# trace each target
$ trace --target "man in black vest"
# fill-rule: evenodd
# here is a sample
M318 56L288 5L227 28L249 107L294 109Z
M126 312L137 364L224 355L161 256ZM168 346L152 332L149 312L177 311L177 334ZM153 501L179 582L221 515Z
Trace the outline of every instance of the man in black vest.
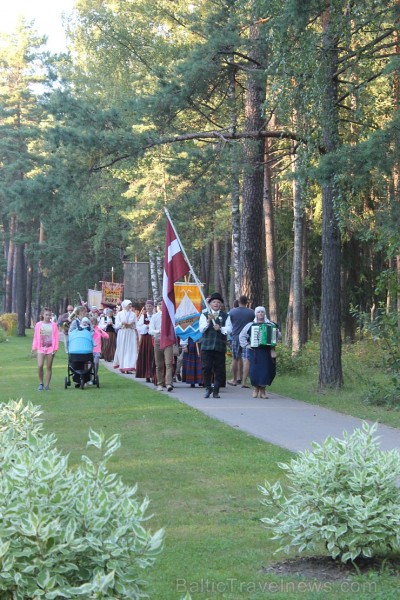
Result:
M209 299L209 304L211 311L207 310L201 314L199 321L199 329L202 334L201 345L203 380L205 391L204 397L208 399L213 392L213 398L220 398L219 391L221 385L225 377L225 362L227 335L225 324L227 319L227 313L221 310L223 299L219 293L213 293ZM214 388L211 387L211 380L214 372Z

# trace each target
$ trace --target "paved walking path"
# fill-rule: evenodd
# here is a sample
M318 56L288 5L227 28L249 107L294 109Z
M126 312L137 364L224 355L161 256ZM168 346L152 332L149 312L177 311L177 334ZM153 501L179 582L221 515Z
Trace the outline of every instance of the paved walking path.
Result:
M351 432L362 425L363 420L314 405L281 396L268 390L268 399L252 399L250 389L230 386L220 390L220 399L203 399L204 388L193 388L183 383L175 383L173 392L158 392L169 396L229 425L273 444L295 452L302 450L310 449L313 441L321 443L329 436L342 437L344 431ZM400 430L379 423L377 433L380 438L380 447L385 450L400 449ZM153 384L147 383L142 379L135 379L135 375L127 375L114 371L121 376L135 381L154 390ZM113 371L112 364L101 361L105 367Z

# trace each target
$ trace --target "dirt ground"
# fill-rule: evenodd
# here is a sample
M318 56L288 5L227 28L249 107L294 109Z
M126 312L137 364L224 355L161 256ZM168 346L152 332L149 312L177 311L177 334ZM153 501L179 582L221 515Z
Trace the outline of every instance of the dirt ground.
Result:
M357 568L352 564L344 564L339 560L335 560L326 556L316 556L314 557L301 557L289 559L269 565L261 570L265 573L271 573L284 576L294 575L304 578L322 581L343 581L357 574L365 574L369 572L379 573L384 569L396 576L400 576L399 563L394 561L384 561L381 559L362 560L357 562Z

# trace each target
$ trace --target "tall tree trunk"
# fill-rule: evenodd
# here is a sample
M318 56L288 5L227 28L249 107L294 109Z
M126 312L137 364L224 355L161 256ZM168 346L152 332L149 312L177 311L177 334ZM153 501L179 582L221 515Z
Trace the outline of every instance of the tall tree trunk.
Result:
M264 144L264 178L263 201L264 215L265 237L267 272L268 294L268 308L269 318L278 324L280 319L279 314L277 270L276 248L275 241L275 225L273 199L271 180L271 170L269 162L269 150L270 140L266 138Z
M302 283L303 281L302 290L302 312L301 343L303 347L309 339L309 331L311 327L310 311L306 301L306 296L304 283L308 274L308 230L305 212L303 215L303 225L302 232L303 230L302 243Z
M32 316L32 301L33 279L33 267L32 260L29 256L27 259L27 268L26 291L26 308L25 310L26 314L26 318L25 325L27 329L31 328Z
M13 308L13 283L14 261L15 248L14 243L14 238L16 227L16 216L12 215L10 219L9 228L8 232L9 236L7 259L6 271L5 294L5 312L11 313Z
M41 307L42 285L42 267L41 248L44 241L44 226L42 222L40 222L39 229L39 250L37 268L36 286L35 301L35 311L34 318L35 322L39 322Z
M397 132L397 147L395 150L397 158L393 174L394 190L394 201L398 206L400 203L400 160L399 156L400 150L400 136ZM400 112L400 68L398 65L394 75L394 107L396 112ZM398 323L400 329L400 253L398 253L396 259L397 291L397 303ZM397 29L395 33L396 47L396 54L399 59L400 57L400 35L399 30L400 20L400 16L397 17ZM396 4L398 13L396 14L400 15L400 0L396 0Z
M239 277L240 269L240 191L238 161L236 155L237 149L235 144L230 144L230 170L231 192L231 213L232 235L232 276L234 294L237 298L240 294L240 279ZM236 93L236 67L233 65L230 66L229 96L230 116L231 125L229 126L233 134L236 130L237 124ZM229 297L231 305L233 298Z
M156 268L158 283L159 295L161 298L162 290L163 273L164 267L163 256L159 248L158 247L156 254Z
M9 247L9 222L7 217L4 214L2 218L3 230L3 238L4 236L3 246L4 260L5 268L2 273L2 287L3 293L2 312L7 312L7 275L8 271L7 267L8 263Z
M293 269L292 269L290 286L289 293L287 313L286 319L285 338L285 343L288 347L292 347L293 325Z
M225 306L227 309L230 305L229 300L228 290L229 272L229 264L231 256L229 238L229 236L225 233L224 240L224 246L223 261L220 261L220 284L221 292L225 302Z
M25 244L19 243L16 248L16 298L17 320L17 334L20 338L25 336L25 320L26 298L26 273L25 250Z
M343 323L344 339L353 342L355 338L357 322L350 312L351 306L354 302L354 298L351 297L351 291L355 290L359 284L359 279L358 274L360 272L360 251L358 242L352 234L350 238L343 246L342 253L343 252L341 286L341 301L343 312Z
M157 270L155 257L153 251L149 251L150 274L152 297L154 301L160 296L160 292L158 280L157 275Z
M220 262L220 244L214 232L213 247L213 263L214 267L213 278L213 286L214 290L212 291L217 291L221 292L220 285L220 269L221 271Z
M12 307L11 312L16 313L17 313L17 278L16 274L17 270L17 244L15 244L14 247L13 257L12 272L12 287L11 285L12 292L11 290L12 298Z
M205 288L205 293L206 297L208 295L210 291L211 273L211 266L212 260L211 262L212 254L212 244L213 243L209 242L206 247L205 252L205 260L204 258L205 264L205 274L204 278Z
M322 186L322 278L321 311L320 359L319 372L319 385L320 389L339 387L343 386L343 380L341 356L341 313L340 290L341 240L338 218L334 210L335 200L335 189L333 179ZM327 154L335 151L339 144L337 94L337 79L335 75L337 68L337 45L331 30L330 16L330 7L325 10L322 18L323 30L323 49L325 65L325 88L322 99L324 108L323 121L323 143L324 149Z
M254 306L263 302L263 254L260 250L260 242L262 238L263 220L263 173L264 145L262 140L247 140L244 144L244 163L241 225L241 247L240 270L241 293L246 295L249 299L250 305ZM257 2L253 0L251 4L252 11L249 38L249 56L253 62L249 62L245 99L245 131L261 131L264 126L263 119L263 104L265 97L266 84L263 65L266 53L263 38L260 34L256 11Z
M301 348L301 340L302 334L301 330L302 320L302 254L303 228L303 217L301 193L300 182L296 174L296 166L297 158L293 156L292 166L293 180L293 200L294 222L294 239L293 262L293 318L292 341L292 353L295 354L299 352Z

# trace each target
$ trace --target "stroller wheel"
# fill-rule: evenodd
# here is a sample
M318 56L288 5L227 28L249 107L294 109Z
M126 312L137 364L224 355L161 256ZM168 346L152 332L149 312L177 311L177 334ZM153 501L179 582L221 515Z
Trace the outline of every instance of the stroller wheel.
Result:
M83 378L81 378L80 381L80 388L83 389L84 389L85 383Z
M66 376L64 380L64 386L66 390L68 386L68 379Z
M98 389L100 387L99 384L99 378L97 375L96 380L95 382Z

